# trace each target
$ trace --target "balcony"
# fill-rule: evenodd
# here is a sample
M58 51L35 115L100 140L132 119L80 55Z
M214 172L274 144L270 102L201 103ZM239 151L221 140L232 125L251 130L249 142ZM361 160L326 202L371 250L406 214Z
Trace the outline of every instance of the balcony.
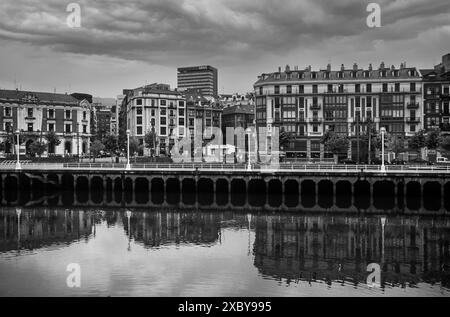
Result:
M321 123L323 120L323 118L319 117L313 117L311 118L310 119L310 123Z
M414 124L420 123L420 119L419 118L415 118L411 117L406 119L407 123Z
M411 102L407 104L407 109L418 109L420 107L419 104L420 103L411 103Z

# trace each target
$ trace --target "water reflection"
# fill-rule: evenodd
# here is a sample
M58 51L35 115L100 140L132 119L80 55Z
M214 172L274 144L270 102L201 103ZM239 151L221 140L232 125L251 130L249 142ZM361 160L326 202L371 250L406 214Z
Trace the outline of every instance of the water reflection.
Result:
M351 216L250 214L212 211L208 212L165 210L87 210L48 208L5 208L0 208L0 277L3 282L0 286L0 294L7 295L59 294L132 295L169 295L173 296L244 295L266 296L287 295L351 295L354 289L366 290L367 267L368 263L379 263L382 268L382 286L384 291L405 290L422 295L450 295L450 219L414 217L355 217ZM77 291L68 289L63 282L65 278L65 267L70 261L80 262L84 272L90 277L85 287ZM24 279L35 270L41 282L31 283ZM328 285L328 290L314 287L321 284ZM39 286L44 282L50 286L43 290ZM303 283L312 289L298 289ZM374 293L358 293L368 295L381 294L381 290ZM146 271L146 278L138 279Z

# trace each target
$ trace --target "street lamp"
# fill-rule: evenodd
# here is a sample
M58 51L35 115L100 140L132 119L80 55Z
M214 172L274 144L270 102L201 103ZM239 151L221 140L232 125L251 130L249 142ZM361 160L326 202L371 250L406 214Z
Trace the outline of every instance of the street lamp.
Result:
M130 137L131 131L129 130L126 131L127 135L127 161L126 170L131 170L130 159Z
M385 152L385 138L386 130L383 126L381 129L382 145L382 159L381 172L386 172L384 150Z
M21 168L20 157L20 130L17 129L16 131L17 139L17 151L16 149L17 155L17 160L15 169L18 170L22 169Z
M251 139L250 141L252 130L251 128L247 128L246 131L246 132L248 136L248 159L247 170L251 170L252 169L251 164Z

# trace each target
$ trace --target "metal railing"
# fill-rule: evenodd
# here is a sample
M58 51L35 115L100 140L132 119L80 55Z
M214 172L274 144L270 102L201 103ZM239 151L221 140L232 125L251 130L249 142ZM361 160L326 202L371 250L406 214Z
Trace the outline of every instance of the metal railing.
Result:
M380 165L338 165L324 162L319 164L287 163L283 163L272 165L267 165L251 164L251 171L255 172L274 171L319 172L333 172L337 173L341 172L358 173L378 173L382 172ZM216 163L135 163L130 165L132 170L149 170L158 171L162 170L183 171L189 171L193 172L200 171L248 171L248 165L245 163L234 164ZM21 161L22 169L29 170L126 170L126 163L34 163L30 161ZM385 169L386 173L395 173L399 172L408 173L422 173L426 174L435 173L450 173L450 165L386 165ZM0 170L5 169L9 170L14 169L16 161L11 160L0 162Z

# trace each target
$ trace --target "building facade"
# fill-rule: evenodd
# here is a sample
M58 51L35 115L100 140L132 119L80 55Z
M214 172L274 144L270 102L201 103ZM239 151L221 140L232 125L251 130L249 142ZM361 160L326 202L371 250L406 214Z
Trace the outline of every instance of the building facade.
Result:
M208 66L202 66L188 67L178 68L177 78L178 86L178 91L194 90L199 91L204 96L214 97L218 96L218 70L212 66L206 65Z
M3 149L6 154L14 152L15 145L13 136L18 129L23 139L22 146L27 154L30 152L30 146L35 140L39 139L46 143L45 135L50 131L55 132L61 143L55 146L49 145L45 154L65 155L81 155L89 152L90 126L90 112L91 104L85 99L79 100L70 95L62 94L13 90L0 90L0 139L4 146Z
M186 134L186 104L185 99L179 91L171 90L169 85L159 84L153 84L131 90L124 90L126 97L124 100L126 111L127 126L130 131L132 136L137 138L137 139L144 149L142 154L146 155L150 155L151 149L146 148L145 143L145 135L149 132L154 132L157 137L157 142L156 155L168 155L171 147L178 140L184 138Z
M274 127L278 127L294 136L286 150L286 158L313 159L333 158L333 154L325 152L321 139L327 130L349 137L351 141L346 156L355 159L359 152L358 148L359 138L370 130L385 127L388 133L405 139L423 128L422 114L423 110L421 75L416 68L408 68L403 62L400 68L386 67L382 62L377 70L370 65L367 69L360 69L356 63L352 68L346 69L343 64L339 70L331 70L331 64L325 70L313 71L310 66L304 70L296 68L292 71L288 65L283 72L280 67L278 72L260 75L255 85L256 121L257 127L266 127L269 131Z
M450 53L442 57L442 63L434 67L434 69L425 69L421 70L423 78L424 92L424 126L426 130L438 129L443 133L450 133L450 110L449 106L450 102Z

